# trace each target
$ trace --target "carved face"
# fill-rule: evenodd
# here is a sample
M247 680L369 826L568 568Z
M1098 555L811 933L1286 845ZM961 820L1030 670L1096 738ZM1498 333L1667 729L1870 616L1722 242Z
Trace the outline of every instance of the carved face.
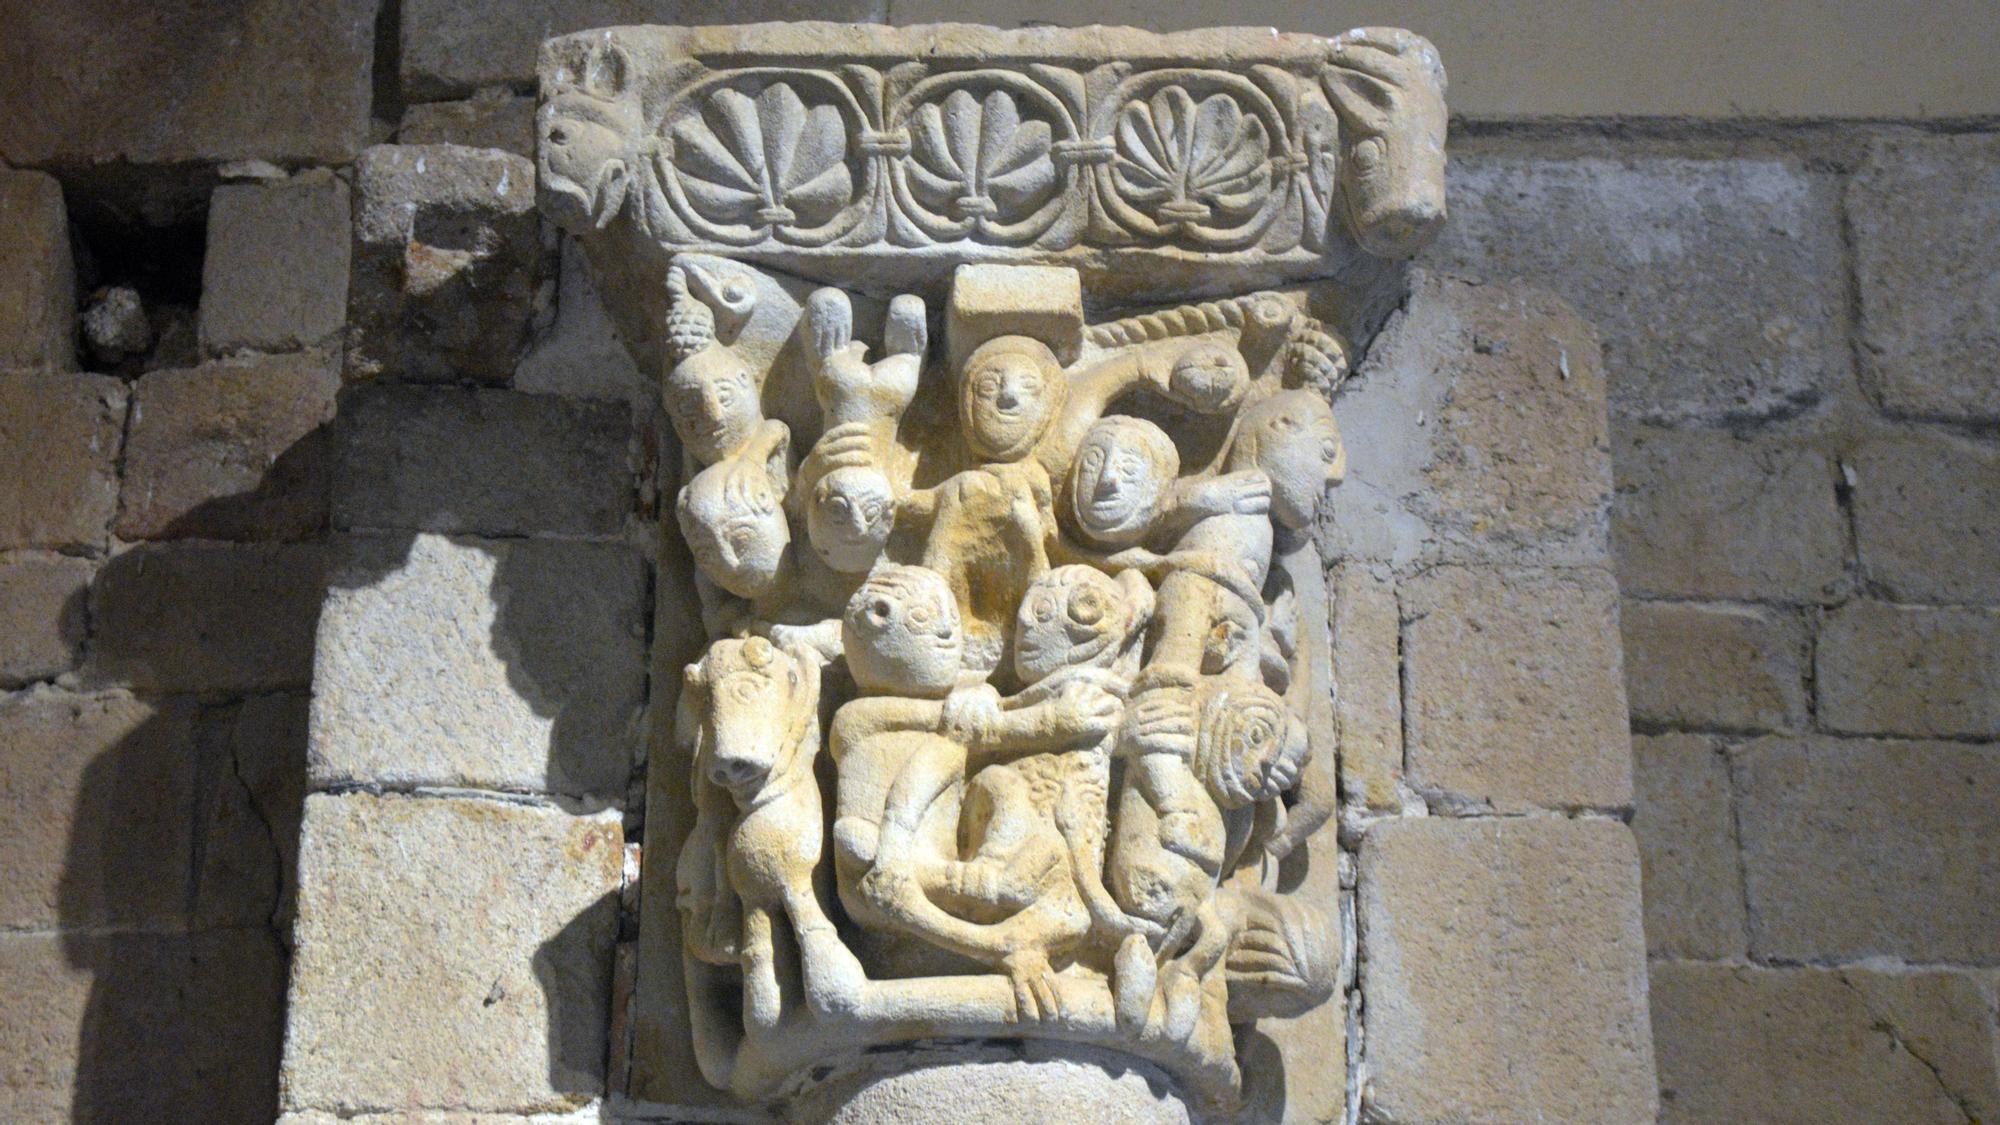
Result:
M955 600L944 577L923 567L885 564L874 569L848 603L842 621L843 648L852 677L864 693L940 699L949 693L961 669L964 637Z
M726 347L710 346L688 357L673 368L664 384L665 405L680 440L699 464L715 464L742 446L763 419L757 383L748 366Z
M961 420L965 437L974 456L985 461L1015 461L1026 455L1049 428L1066 390L1059 364L1048 347L1028 337L1005 336L984 343L967 359L962 378L960 400Z
M1430 240L1445 219L1445 143L1448 117L1444 101L1444 74L1434 48L1420 37L1387 29L1363 29L1343 37L1332 66L1321 75L1329 100L1350 140L1339 165L1340 186L1350 226L1361 246L1377 256L1396 258L1411 256Z
M1302 389L1281 392L1252 406L1243 413L1237 444L1230 457L1231 468L1262 470L1271 482L1271 515L1278 524L1298 530L1313 523L1326 489L1344 479L1345 451L1330 406L1316 394Z
M1116 580L1089 566L1067 565L1048 571L1032 584L1024 596L1015 622L1014 657L1016 674L1024 684L1032 684L1065 667L1110 667L1151 617L1153 594L1142 575L1128 569Z
M700 472L681 492L677 508L678 520L696 562L711 580L738 597L758 598L772 591L782 573L785 550L789 544L789 528L781 506L782 494L764 465L737 459L721 461Z
M1094 424L1079 447L1070 475L1070 507L1077 527L1098 545L1122 547L1138 543L1155 522L1169 484L1179 475L1179 456L1170 438L1152 422L1125 416L1108 416Z
M711 782L741 796L754 791L781 765L803 675L799 661L762 637L739 640L727 639L716 642L690 674L691 684L706 688L707 746L701 768Z
M1176 359L1169 372L1169 387L1178 401L1201 413L1216 413L1232 408L1240 402L1250 383L1246 361L1237 349L1210 340L1193 344Z
M818 481L807 515L808 535L818 555L835 571L848 574L865 573L880 557L894 526L895 500L888 479L878 470L852 466L833 470Z
M1296 785L1308 748L1304 727L1285 706L1281 698L1262 685L1245 681L1208 692L1202 702L1194 762L1210 793L1223 808L1237 808L1281 794Z

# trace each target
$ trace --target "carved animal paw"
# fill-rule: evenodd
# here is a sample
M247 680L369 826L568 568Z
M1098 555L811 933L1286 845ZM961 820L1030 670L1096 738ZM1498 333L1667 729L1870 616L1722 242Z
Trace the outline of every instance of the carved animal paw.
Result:
M1009 955L1002 961L1002 967L1009 977L1013 988L1017 1021L1046 1021L1060 1018L1064 1015L1056 988L1055 972L1044 954L1035 950L1023 950Z

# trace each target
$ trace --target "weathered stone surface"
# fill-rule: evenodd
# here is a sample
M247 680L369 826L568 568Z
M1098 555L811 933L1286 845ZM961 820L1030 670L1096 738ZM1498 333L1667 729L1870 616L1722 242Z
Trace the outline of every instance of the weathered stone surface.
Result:
M603 304L599 287L580 244L574 239L563 240L555 317L537 336L515 372L513 387L524 392L565 394L578 397L623 399L636 402L655 394L654 385L641 374L619 336Z
M463 95L478 88L499 85L527 88L534 82L537 50L544 39L571 32L617 25L735 23L786 20L880 21L887 17L884 0L733 0L564 0L555 4L526 3L521 0L481 0L475 3L454 3L447 0L413 0L403 17L401 51L403 91L410 100L430 100Z
M406 145L449 144L477 148L495 148L533 159L535 138L535 98L511 94L505 86L485 88L466 101L419 103L406 108L397 133L397 142Z
M324 550L315 544L233 546L207 543L147 545L120 554L104 565L91 592L96 639L86 660L85 677L95 684L125 684L142 691L262 690L304 687L310 679L313 629L324 590Z
M46 173L0 169L0 229L8 233L0 245L0 370L15 368L67 370L75 368L75 282L65 207L60 184ZM12 152L0 141L0 152Z
M1628 425L1613 429L1616 491L1611 531L1620 581L1627 594L1690 598L1816 600L1841 587L1847 539L1835 495L1836 468L1823 453L1766 439L1744 438L1713 431Z
M382 386L358 391L344 403L333 490L333 525L341 529L386 528L474 534L612 536L622 532L635 489L627 408L622 404L500 391Z
M1512 813L1534 808L1619 808L1631 803L1630 740L1622 675L1616 587L1609 574L1595 570L1549 571L1440 567L1406 581L1401 588L1408 780L1439 811L1482 809Z
M1400 621L1393 583L1356 563L1338 565L1329 578L1332 607L1332 653L1338 720L1341 789L1346 801L1375 811L1400 808L1403 756Z
M126 387L116 379L98 375L0 373L0 549L25 547L103 549L118 494L117 461L127 399Z
M1423 819L1385 821L1369 831L1360 849L1359 890L1366 1063L1361 1119L1406 1123L1493 1121L1653 1122L1655 1101L1638 856L1627 828L1609 819Z
M1712 739L1682 734L1634 738L1635 810L1632 825L1642 858L1647 941L1651 955L1714 959L1742 958L1746 951L1744 900L1737 850L1728 759Z
M211 362L195 368L152 372L137 380L133 393L117 534L127 540L192 537L219 539L303 538L322 530L326 524L328 477L325 425L332 421L340 382L337 358L319 352L297 355L242 357Z
M1863 442L1851 457L1857 548L1863 571L1898 601L2000 603L2000 445L1935 428L1904 430Z
M1868 1125L1885 1121L1953 1123L1992 1120L2000 1110L2000 1083L1995 1074L1993 1006L1989 989L1969 974L1830 968L1775 969L1662 961L1652 965L1653 1027L1658 1050L1662 1125L1709 1125L1716 1122L1757 1122L1772 1125Z
M1753 957L1845 962L1883 954L1914 962L1992 963L2000 959L2000 750L1954 743L1884 742L1821 739L1805 742L1770 739L1738 751L1735 768Z
M643 638L645 565L635 552L615 545L459 540L420 536L352 539L320 619L314 680L311 769L314 784L430 785L557 793L621 801L635 760L644 690Z
M308 798L301 845L301 891L284 1073L284 1109L333 1111L450 1109L525 1112L575 1109L602 1092L608 991L623 843L616 812L580 818L551 809L494 800L351 795Z
M274 1111L285 967L276 942L268 932L225 931L191 936L147 934L0 934L0 1117L10 1121L254 1122L268 1120Z
M1806 642L1804 623L1792 612L1759 607L1627 600L1621 611L1627 688L1634 721L1650 726L1757 732L1796 729L1805 724L1808 706L1805 688Z
M194 816L198 858L193 885L193 924L196 929L274 927L287 933L294 899L299 824L306 786L307 696L301 693L255 694L241 701L207 707L203 710L198 738L199 761Z
M2000 419L2000 267L2000 141L1989 135L1887 137L1876 142L1867 165L1851 180L1847 201L1853 229L1860 296L1864 373L1885 407L1895 414L1962 420Z
M1606 512L1611 485L1603 371L1595 332L1563 302L1524 284L1481 284L1424 274L1402 310L1386 325L1351 384L1342 390L1335 406L1349 454L1348 479L1329 496L1321 543L1329 556L1407 563L1421 559L1601 563L1607 556Z
M49 555L20 555L0 560L0 688L13 687L59 675L74 668L85 633L87 588L97 568L87 560Z
M194 773L193 708L185 703L147 703L121 693L81 695L44 687L0 699L0 744L8 749L0 774L0 818L12 827L0 837L0 928L104 927L173 928L186 924L189 893L191 795Z
M1150 1065L1084 1048L1066 1050L1054 1045L1028 1043L1014 1046L949 1047L928 1052L913 1050L876 1056L857 1074L837 1074L787 1106L795 1120L825 1121L826 1125L883 1125L890 1122L951 1121L974 1125L1005 1125L1034 1121L1059 1121L1085 1125L1188 1125L1193 1119L1169 1077Z
M93 298L80 317L82 334L90 355L97 364L116 365L128 357L143 355L154 342L154 333L140 294L130 286L112 286Z
M471 1112L427 1111L347 1114L316 1111L287 1112L279 1116L277 1125L338 1125L355 1121L363 1125L599 1125L604 1119L603 1111L597 1107L566 1113L536 1114L495 1114Z
M1848 359L1838 198L1831 176L1811 173L1796 161L1780 159L1586 158L1458 155L1450 167L1451 222L1425 260L1486 278L1526 277L1574 302L1603 334L1614 415L1656 421L1753 419L1789 415L1819 402L1840 386Z
M419 382L506 383L518 359L548 264L535 214L535 165L517 154L449 145L378 145L365 150L355 164L354 238L349 308L347 370L352 378L390 377Z
M224 184L211 195L199 317L200 344L211 354L243 348L282 351L329 343L346 320L350 251L350 194L346 183L322 168L270 184Z
M2000 734L2000 611L1975 608L1932 608L1904 606L1860 599L1830 612L1824 621L1816 651L1818 714L1822 727L1840 732L1928 737L1992 737Z

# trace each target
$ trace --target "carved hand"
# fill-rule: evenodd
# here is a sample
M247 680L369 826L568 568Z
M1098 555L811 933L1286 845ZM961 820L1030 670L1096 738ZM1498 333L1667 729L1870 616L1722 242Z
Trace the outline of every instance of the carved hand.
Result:
M1123 738L1137 753L1168 753L1184 758L1192 758L1198 724L1193 699L1181 689L1167 688L1147 692L1129 706Z

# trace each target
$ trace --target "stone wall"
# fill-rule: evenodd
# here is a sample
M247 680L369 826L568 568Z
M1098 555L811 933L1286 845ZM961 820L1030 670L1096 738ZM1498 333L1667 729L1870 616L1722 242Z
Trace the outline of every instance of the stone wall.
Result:
M657 414L572 254L532 218L528 77L540 35L605 23L688 18L688 4L271 2L229 16L107 3L37 17L0 100L39 110L1 120L0 437L0 1048L0 1119L266 1121L276 1109L287 975L328 1001L295 1013L285 1101L302 1121L374 1115L416 1084L463 1111L563 1114L621 1078L615 1034L633 929L644 661L692 633L676 604L654 612ZM1592 1121L1641 1105L1617 1068L1647 1029L1569 1025L1588 995L1550 995L1569 951L1533 939L1570 910L1629 894L1625 808L1639 840L1662 1121L1956 1121L2000 1118L2000 379L2000 133L1885 124L1483 123L1455 123L1452 221L1426 266L1554 290L1597 326L1613 420L1607 435L1562 408L1595 373L1573 317L1516 287L1427 282L1402 339L1460 330L1487 366L1462 374L1450 402L1412 406L1457 458L1372 468L1431 488L1422 544L1348 500L1351 563L1335 573L1355 899L1370 1004L1337 1066L1379 1121L1505 1118L1563 1103ZM1609 442L1616 508L1607 535L1544 462ZM431 1036L450 1051L361 1072L316 1064L315 1041ZM371 694L312 693L314 648L425 720L419 737L386 738ZM771 2L698 7L700 16L903 18L900 6ZM1523 1069L1466 1033L1496 1026L1577 1034ZM424 975L416 952L442 940L483 951L452 976ZM294 903L297 872L339 854L344 874L317 902ZM1451 1068L1488 1102L1452 1105L1419 1076ZM1411 357L1392 327L1370 365L1379 384ZM1523 667L1501 648L1523 636L1569 659ZM465 755L466 716L490 733L498 701L506 737ZM1603 635L1614 601L1624 622L1624 687ZM1637 758L1629 787L1616 760L1625 697ZM1495 978L1486 951L1512 941L1514 976ZM1614 964L1584 980L1612 991L1635 979ZM45 69L88 53L89 83ZM109 291L138 294L144 330Z

